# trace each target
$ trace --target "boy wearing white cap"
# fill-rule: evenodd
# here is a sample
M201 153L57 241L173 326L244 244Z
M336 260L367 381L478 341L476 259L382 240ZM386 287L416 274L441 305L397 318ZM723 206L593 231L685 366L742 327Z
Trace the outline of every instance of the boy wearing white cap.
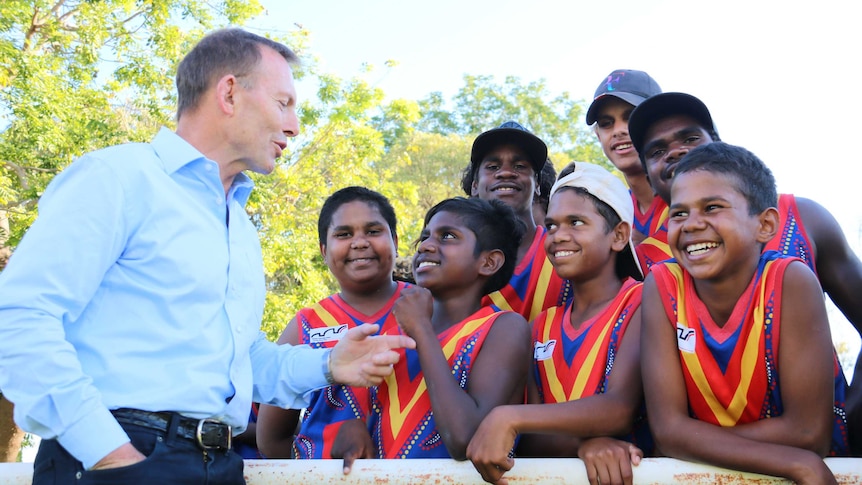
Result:
M631 442L651 447L642 412L642 387L639 369L641 274L631 239L633 209L628 191L622 182L602 167L579 162L564 169L554 187L544 225L547 231L545 250L558 275L572 283L573 301L542 312L533 322L534 357L528 390L528 405L497 406L483 421L468 447L468 457L487 482L505 483L501 476L515 464L508 454L520 434L517 452L525 456L577 456L584 460L591 482L614 483L632 480L631 463L637 464L644 453ZM609 436L625 436L628 441L619 441Z

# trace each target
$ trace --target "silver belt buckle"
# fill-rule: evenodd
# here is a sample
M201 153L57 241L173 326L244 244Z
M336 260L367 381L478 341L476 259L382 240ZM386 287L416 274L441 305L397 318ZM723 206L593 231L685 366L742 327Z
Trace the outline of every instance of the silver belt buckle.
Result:
M207 423L212 423L217 425L227 427L227 438L226 449L230 449L232 445L232 430L231 426L214 419L206 418L198 421L196 428L195 437L197 443L203 450L217 448L219 446L208 446L204 444L202 440L203 434L203 426Z

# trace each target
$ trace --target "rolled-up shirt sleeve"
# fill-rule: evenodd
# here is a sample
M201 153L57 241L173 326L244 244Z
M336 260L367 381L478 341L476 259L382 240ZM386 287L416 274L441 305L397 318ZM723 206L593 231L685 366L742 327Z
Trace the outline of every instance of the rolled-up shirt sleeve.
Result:
M323 370L328 349L316 349L306 345L278 345L266 339L265 335L261 331L251 350L252 365L254 372L254 401L286 408L299 409L308 405L312 392L328 386Z

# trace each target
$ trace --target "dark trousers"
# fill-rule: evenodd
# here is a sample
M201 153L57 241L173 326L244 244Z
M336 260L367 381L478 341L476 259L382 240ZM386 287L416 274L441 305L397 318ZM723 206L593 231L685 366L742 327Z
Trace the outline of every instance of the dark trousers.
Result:
M127 423L121 423L134 445L148 459L130 466L112 469L88 471L55 440L42 440L34 465L33 485L133 484L224 485L245 485L242 457L232 450L221 451L211 450L204 451L192 440L177 436L176 432L178 420L173 419L165 432Z

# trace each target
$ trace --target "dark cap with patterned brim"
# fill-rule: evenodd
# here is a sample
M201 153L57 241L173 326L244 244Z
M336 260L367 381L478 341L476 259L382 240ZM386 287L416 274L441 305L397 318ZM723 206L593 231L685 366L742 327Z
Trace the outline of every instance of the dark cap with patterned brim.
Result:
M709 111L704 103L699 99L689 94L678 92L669 92L656 95L649 98L636 107L631 114L628 123L629 136L636 151L641 154L645 143L644 138L648 129L656 122L671 116L680 115L689 116L699 123L704 130L717 137L717 131Z
M644 71L632 70L615 70L607 76L597 88L594 95L594 99L587 111L586 118L586 124L591 125L597 121L600 103L608 97L616 97L636 107L642 102L650 97L662 93L661 89L657 82Z
M471 153L471 165L478 165L489 152L500 145L511 144L520 147L527 155L534 170L537 175L545 165L548 155L547 145L539 138L515 121L508 121L498 126L482 133L473 142Z

